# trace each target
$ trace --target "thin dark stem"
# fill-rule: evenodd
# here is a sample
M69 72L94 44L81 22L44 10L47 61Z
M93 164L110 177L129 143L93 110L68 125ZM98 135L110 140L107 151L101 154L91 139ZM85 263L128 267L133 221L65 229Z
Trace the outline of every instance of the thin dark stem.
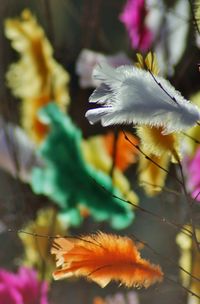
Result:
M122 130L123 133L126 140L136 148L145 158L151 162L160 169L165 172L169 175L173 177L180 185L182 185L182 181L178 178L172 175L169 171L169 170L166 169L161 166L147 155L139 146L135 144L129 139L124 130Z
M44 234L40 234L23 230L21 229L17 230L9 228L7 231L7 232L14 233L20 233L32 236L32 237L45 238L49 239L50 240L58 239L62 238L71 239L76 239L82 241L98 246L102 247L101 243L100 245L94 238L94 242L84 239L84 237L70 236L65 236L67 235L61 236Z
M112 196L122 201L131 205L135 208L142 212L147 214L150 215L155 218L162 223L166 223L166 224L175 228L179 230L183 230L183 234L184 232L186 235L190 234L188 235L192 236L192 234L190 230L186 228L182 227L179 225L173 222L166 219L167 218L161 217L161 216L150 211L142 207L127 200L120 198L113 194Z
M179 183L181 186L183 190L189 205L189 208L191 216L191 223L193 231L193 236L196 244L199 251L200 253L200 248L199 243L197 238L194 224L193 220L191 207L193 203L191 205L190 203L190 199L188 196L188 195L185 184L184 176L181 163L177 154L177 159L180 169L182 181L180 180L176 177L175 178ZM128 137L124 131L123 132L126 140L128 140L137 150L144 155L146 159L150 161L155 165L161 169L166 172L170 175L170 172L164 168L162 167L154 161L147 155L143 152L139 146L134 144Z
M28 231L18 230L17 232L20 233L24 233L30 235L31 235L34 237L48 237L48 239L65 238L69 238L76 239L87 242L91 243L94 245L103 247L102 244L96 243L94 243L81 237L61 236L63 237L57 236L50 236L27 232ZM196 297L200 299L200 296L193 292L189 289L183 286L179 283L176 281L170 279L165 275L164 277L174 283L178 284L178 285L189 293ZM139 242L143 244L148 248L155 254L161 256L163 256L155 251L152 247L145 242L141 241L138 239L133 235L134 238ZM88 274L87 276L91 276L94 273L99 271L104 268L113 266L111 265L113 264L105 264L107 265L103 265L97 268ZM175 266L177 267L189 275L194 279L198 281L200 281L199 279L194 276L193 276L183 268L177 265ZM174 264L176 263L167 257L163 257L166 259L171 263ZM13 230L10 229L7 231L12 232L13 232ZM14 231L15 233L16 231Z
M182 188L188 204L190 216L190 221L193 232L193 238L195 242L197 248L200 254L200 246L199 242L197 238L195 227L194 220L193 221L192 207L194 202L190 197L187 192L185 181L185 176L184 178L183 169L180 160L178 160L178 164L180 169L180 172L182 180Z
M195 197L194 200L195 201L196 201L200 194L200 190Z
M44 280L45 278L46 273L47 269L47 266L46 257L48 261L48 258L52 242L51 243L51 239L48 239L47 246L45 252L45 256L42 260L41 275L41 279ZM58 212L58 209L55 207L53 211L53 214L51 219L50 220L49 230L48 233L49 235L53 235L55 231L56 220Z
M169 281L170 282L177 284L180 288L184 289L185 291L189 293L193 296L194 296L199 299L200 299L200 295L197 295L196 293L184 286L180 283L166 276L165 275L165 279Z
M197 298L200 299L200 296L191 290L184 286L180 283L172 279L165 275L164 276L165 279L178 285L178 286ZM105 264L107 265L103 265L97 268L88 274L86 275L89 276L90 276L95 273L102 270L103 269L108 267L112 267L114 265L110 264Z
M171 221L170 221L165 218L142 207L137 204L125 199L121 198L116 195L112 193L103 186L96 182L96 180L91 177L91 178L95 184L96 184L100 187L106 192L108 193L114 198L118 199L123 202L132 206L136 209L142 212L152 216L153 217L159 221L159 222L164 223L172 227L177 229L178 230L182 230L184 234L191 236L192 236L192 232L188 229Z
M174 265L182 271L188 275L195 280L199 282L200 282L200 278L198 278L194 276L189 272L185 269L179 265L177 265L177 263L173 260L167 256L164 256L160 254L147 243L143 241L142 241L139 239L133 234L131 234L136 241L141 243L150 250L157 256L161 257L161 258L166 260L169 261L170 264Z
M193 296L198 297L196 298L200 299L200 296L195 293L191 290L184 286L180 283L172 279L165 275L164 274L164 278L167 280L176 284L181 288L189 293ZM102 269L111 267L114 265L110 264L107 264L103 265L95 269L88 274L87 275L88 277L97 272L102 270ZM136 262L136 266L137 268L137 264Z
M145 181L141 180L140 181L140 185L144 184L149 185L155 188L155 189L158 188L166 192L171 193L177 196L181 196L181 193L177 191L164 186L162 186Z
M151 70L148 69L148 71L151 75L154 80L157 84L164 92L169 98L179 106L180 106L175 97L170 95L165 89L161 83L159 82L151 71Z
M189 138L195 142L196 144L200 144L200 141L192 136L184 132L182 132L183 135Z

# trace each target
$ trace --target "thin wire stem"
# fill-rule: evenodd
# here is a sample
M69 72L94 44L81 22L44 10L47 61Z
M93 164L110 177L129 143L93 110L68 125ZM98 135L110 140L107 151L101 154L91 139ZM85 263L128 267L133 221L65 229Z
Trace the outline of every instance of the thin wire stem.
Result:
M126 140L127 140L141 153L145 156L145 158L152 162L155 165L161 169L169 174L170 174L169 171L162 167L154 161L147 155L142 151L140 147L134 144L128 137L124 131L123 132ZM182 166L178 157L178 155L177 154L177 159L180 169L182 181L178 180L180 179L176 177L174 178L178 181L181 186L183 190L189 205L190 206L188 194L186 189L184 177L183 173ZM193 220L191 217L191 223L193 230L193 236L198 249L200 251L198 240L196 234L194 225ZM191 215L192 215L190 207L189 207Z
M95 242L95 243L88 240L83 237L65 236L56 236L44 235L30 232L22 230L15 231L11 229L9 229L8 232L22 233L30 235L34 237L42 237L50 239L64 238L75 239L91 243L94 245L103 247L103 245ZM149 245L147 243L140 240L132 234L131 234L137 241L141 243L152 251L155 255L160 255L158 256L163 257L168 260L171 264L175 264L175 262L168 258L159 254ZM173 280L164 275L164 278L171 281L172 282L177 284L186 291L192 295L198 297L196 298L200 299L200 296L195 293L189 289L185 287L176 281ZM87 276L89 276L94 273L102 269L102 268L112 266L111 264L107 264L97 268L88 274ZM194 279L198 281L200 281L200 279L199 279L192 275L183 268L177 265L175 266L177 267L189 275Z
M148 156L139 146L135 144L129 139L124 130L122 130L123 133L126 140L140 152L145 158L151 162L160 169L166 173L171 176L181 185L182 185L182 181L178 178L172 175L169 170L168 170L164 168Z
M73 236L63 235L65 236L52 235L44 234L40 234L32 232L27 231L20 229L17 230L9 228L7 231L7 232L14 233L21 233L35 237L42 238L46 238L50 240L55 239L65 238L68 239L75 239L86 242L92 244L94 244L101 247L103 246L99 244L96 240L94 240L96 243L93 242L85 239L81 237Z
M162 255L160 254L152 247L147 243L143 241L142 241L136 237L132 232L131 235L132 237L133 235L133 238L137 241L141 243L156 255L168 261L169 261L170 264L174 265L179 269L188 275L193 279L199 282L200 282L200 278L198 278L179 265L177 265L177 263L173 260L167 256Z
M157 220L162 223L164 223L174 228L175 228L180 231L181 230L182 230L184 234L191 236L192 236L192 232L188 229L177 224L171 221L170 221L164 217L161 217L161 216L146 209L138 205L137 204L125 199L121 198L118 196L112 193L103 186L96 182L96 180L91 177L91 178L95 184L96 184L100 187L106 192L108 193L114 198L118 199L123 202L130 205L136 209L140 211L149 215L150 215Z
M140 181L140 185L147 184L145 185L149 185L155 188L155 189L157 188L158 190L158 188L166 192L173 194L177 196L181 196L181 193L177 191L164 186L162 186L145 181L141 180Z
M196 298L200 299L200 296L196 294L196 293L184 286L180 283L166 276L165 275L165 279L168 280L168 281L176 284L187 292L191 294L191 295L196 297Z
M161 83L159 82L151 71L151 70L148 69L148 71L151 75L153 79L156 83L172 101L176 103L176 105L180 106L175 97L169 94L165 89Z
M183 135L189 138L197 144L200 144L200 141L192 136L184 132L182 132Z

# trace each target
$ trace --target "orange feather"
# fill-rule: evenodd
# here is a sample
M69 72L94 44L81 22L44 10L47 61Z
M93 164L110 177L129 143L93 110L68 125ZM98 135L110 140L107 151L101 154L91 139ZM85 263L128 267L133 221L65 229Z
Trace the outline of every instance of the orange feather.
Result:
M136 162L138 152L136 148L135 148L126 140L124 135L123 132L119 132L117 139L116 147L115 164L115 165L119 170L124 171L133 163ZM113 152L114 144L114 133L110 132L104 136L104 141L106 149L108 153L111 157L113 157L114 151ZM127 132L127 136L136 146L139 142L139 140L134 136L130 133Z
M58 269L53 274L54 279L60 279L73 276L78 277L84 276L100 285L101 287L105 287L111 280L119 281L123 285L129 287L133 286L138 287L148 287L152 284L158 281L162 281L163 274L159 266L154 265L141 258L138 248L130 238L99 232L95 234L75 239L56 238L52 248L51 253L56 255L57 265Z

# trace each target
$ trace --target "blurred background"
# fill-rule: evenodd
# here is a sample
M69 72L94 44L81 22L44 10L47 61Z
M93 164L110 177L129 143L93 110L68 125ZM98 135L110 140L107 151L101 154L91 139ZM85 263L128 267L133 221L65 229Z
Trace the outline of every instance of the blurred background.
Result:
M199 203L195 203L191 213L185 196L175 178L180 175L178 166L172 162L168 169L170 173L166 178L166 183L162 190L155 195L149 195L139 183L137 161L130 165L123 173L129 184L130 190L137 194L139 207L135 209L134 221L124 229L117 230L110 226L109 220L99 221L87 214L87 210L82 210L83 218L77 225L70 224L70 216L62 215L62 229L55 224L60 205L55 203L55 199L41 191L37 191L27 177L23 178L20 172L20 165L26 157L26 146L31 147L31 163L24 165L30 175L30 170L38 160L36 155L40 149L41 141L34 143L34 139L24 128L23 121L22 99L32 99L29 95L35 84L33 79L29 78L29 59L27 54L27 68L19 71L18 78L6 76L12 64L17 62L26 48L26 42L20 36L19 24L6 25L6 20L23 20L22 13L27 8L37 21L38 26L42 28L52 48L52 58L68 73L64 82L70 102L66 102L64 111L82 135L83 141L97 135L102 136L114 131L116 135L120 128L114 127L103 128L100 124L91 126L84 115L90 107L88 100L96 85L91 78L91 70L100 60L106 60L115 67L121 64L134 64L137 60L136 54L140 53L145 57L149 50L156 53L161 76L166 78L188 99L199 91L199 47L198 32L193 15L199 2L191 3L186 0L169 1L165 0L135 1L134 13L137 9L137 2L144 6L140 13L136 35L143 35L147 29L151 34L148 43L142 45L142 38L130 38L130 33L121 17L127 1L123 0L40 0L19 1L7 0L0 3L0 37L1 41L0 58L0 109L2 119L0 149L2 156L0 172L0 241L1 247L0 268L15 273L24 265L35 269L40 279L48 281L48 303L98 304L109 303L124 304L151 303L156 304L183 303L200 303L198 298L190 294L186 289L192 290L200 296L199 281L193 281L190 275L184 280L179 267L180 259L187 252L185 258L189 273L199 277L199 268L194 270L194 263L200 263L199 254L194 249L195 245L180 236L181 227L189 224L192 216L195 227L198 231L200 218ZM93 233L99 230L127 236L146 243L141 256L161 266L165 275L163 282L146 289L124 288L113 282L103 289L97 285L84 279L68 279L54 282L50 274L56 267L50 256L51 239L45 238L45 255L36 256L34 262L29 261L29 253L32 261L34 254L27 251L34 246L43 246L37 236L18 233L20 229L38 234L53 235L57 234L78 235ZM18 136L8 124L23 127L29 140L18 147ZM20 78L24 81L26 93L15 93ZM126 125L125 130L136 136L135 128ZM47 213L38 223L39 212L49 209ZM0 304L10 304L19 302L5 302L0 290ZM34 26L28 29L30 36L36 34L37 30ZM49 94L50 98L44 105L56 98L56 94ZM26 14L24 21L31 17ZM70 146L70 138L65 147ZM74 186L78 192L80 185ZM183 146L181 152L188 150ZM77 162L72 156L71 162ZM185 242L190 245L180 246ZM50 52L47 46L47 57ZM6 161L13 163L7 166ZM179 234L180 241L176 241ZM58 76L63 72L58 71ZM8 158L3 153L7 153Z

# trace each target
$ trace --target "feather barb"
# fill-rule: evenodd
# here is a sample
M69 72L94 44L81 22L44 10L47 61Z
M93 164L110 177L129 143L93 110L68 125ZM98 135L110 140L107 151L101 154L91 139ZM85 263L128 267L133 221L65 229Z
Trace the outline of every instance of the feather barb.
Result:
M93 235L87 236L81 239L73 239L67 240L63 238L57 238L55 239L51 253L56 255L57 265L60 268L53 273L54 280L72 276L79 277L83 276L97 283L102 287L104 287L112 280L120 282L120 284L130 287L148 287L154 283L162 281L163 274L159 266L151 264L148 261L141 258L138 248L130 238L99 232Z

